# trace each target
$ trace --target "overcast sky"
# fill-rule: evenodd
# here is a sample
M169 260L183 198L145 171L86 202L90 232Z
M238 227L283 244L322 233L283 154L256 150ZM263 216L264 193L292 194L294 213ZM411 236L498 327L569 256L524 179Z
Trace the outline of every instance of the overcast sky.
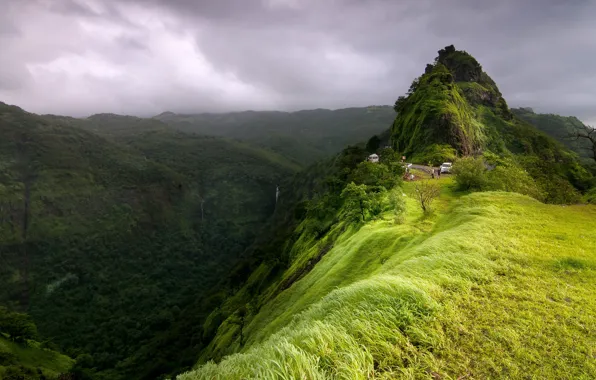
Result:
M247 109L290 110L392 104L435 57L439 49L451 44L474 55L499 86L510 106L531 106L537 111L572 115L596 125L596 0L176 0L0 0L0 101L18 105L32 112L85 116L102 111L147 116L168 110L178 112L230 111Z

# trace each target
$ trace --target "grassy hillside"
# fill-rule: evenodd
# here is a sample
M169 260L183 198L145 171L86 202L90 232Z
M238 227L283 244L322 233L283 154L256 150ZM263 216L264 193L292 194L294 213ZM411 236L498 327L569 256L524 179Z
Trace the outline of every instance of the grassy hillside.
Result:
M407 218L403 224L395 224L389 215L359 227L353 224L343 225L333 247L310 272L257 311L245 324L246 343L241 347L236 324L222 327L215 343L239 352L223 359L219 364L209 363L179 378L185 379L298 378L459 378L531 377L540 378L593 378L596 374L596 332L594 294L596 286L596 206L547 206L531 198L511 193L490 192L465 195L454 192L451 179L441 179L442 191L433 217L424 216L411 196L412 184L405 184L404 191L407 196ZM311 255L317 244L297 244L296 260Z
M16 379L20 378L31 379L40 379L45 377L47 379L56 379L59 375L68 373L75 362L70 358L48 349L40 348L38 343L32 342L28 346L12 342L0 335L0 379Z
M240 139L274 151L303 165L312 163L319 159L330 157L348 145L363 141L375 134L380 134L390 126L396 114L390 106L370 106L372 107L352 108L333 110L319 109L294 112L282 112L252 111L218 114L176 114L167 112L154 117L173 127L186 132Z
M0 302L16 310L28 311L33 317L43 338L52 341L72 357L91 353L85 363L98 378L152 378L191 364L202 344L202 332L178 332L177 358L161 360L170 353L165 349L157 351L153 342L179 323L199 318L210 311L191 307L231 269L275 208L275 185L298 169L298 165L270 152L219 138L191 136L171 129L159 121L148 120L156 128L149 128L142 119L134 119L128 129L131 118L109 115L88 120L30 114L17 107L0 104ZM142 350L150 353L152 361L138 362L129 358Z

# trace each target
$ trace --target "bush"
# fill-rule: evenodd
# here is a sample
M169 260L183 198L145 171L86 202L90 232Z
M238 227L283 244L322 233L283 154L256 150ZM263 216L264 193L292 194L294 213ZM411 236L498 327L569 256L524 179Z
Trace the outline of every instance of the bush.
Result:
M370 186L367 190L367 195L369 199L369 212L370 218L376 218L382 214L384 210L384 205L383 200L386 193L387 192L385 188L381 186L371 188Z
M596 206L596 188L593 188L585 194L584 198L584 202L588 203L589 204L595 204Z
M543 202L545 196L531 176L522 168L515 166L498 166L486 174L487 179L484 190L515 192L530 196Z
M459 160L453 165L452 172L454 175L455 181L461 190L481 190L486 187L487 183L486 169L482 158L466 157Z
M415 197L419 203L424 213L429 213L433 211L431 207L433 202L440 194L440 189L439 185L433 182L427 181L420 181L416 183L414 193Z

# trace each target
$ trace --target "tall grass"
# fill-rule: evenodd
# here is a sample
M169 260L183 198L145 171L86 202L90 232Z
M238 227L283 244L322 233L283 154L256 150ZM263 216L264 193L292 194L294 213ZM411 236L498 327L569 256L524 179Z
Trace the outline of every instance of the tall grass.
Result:
M218 364L211 362L178 377L183 380L206 379L302 379L468 378L542 378L581 379L596 378L596 232L596 206L548 206L518 194L489 192L471 194L438 207L438 214L429 219L419 215L412 201L408 201L409 216L405 224L395 225L386 221L373 222L356 232L348 230L342 239L315 267L310 273L261 309L247 328L248 342L241 352L226 357Z

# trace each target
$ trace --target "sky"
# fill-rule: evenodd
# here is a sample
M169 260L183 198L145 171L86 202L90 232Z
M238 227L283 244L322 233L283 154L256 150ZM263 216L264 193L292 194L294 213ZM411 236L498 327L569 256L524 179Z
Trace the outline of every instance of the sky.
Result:
M0 101L17 105L31 112L84 116L104 112L148 116L166 111L190 113L253 110L291 110L392 104L435 57L438 50L450 44L475 56L489 75L495 80L510 106L528 106L539 112L576 116L596 126L596 0L216 0L0 0Z

